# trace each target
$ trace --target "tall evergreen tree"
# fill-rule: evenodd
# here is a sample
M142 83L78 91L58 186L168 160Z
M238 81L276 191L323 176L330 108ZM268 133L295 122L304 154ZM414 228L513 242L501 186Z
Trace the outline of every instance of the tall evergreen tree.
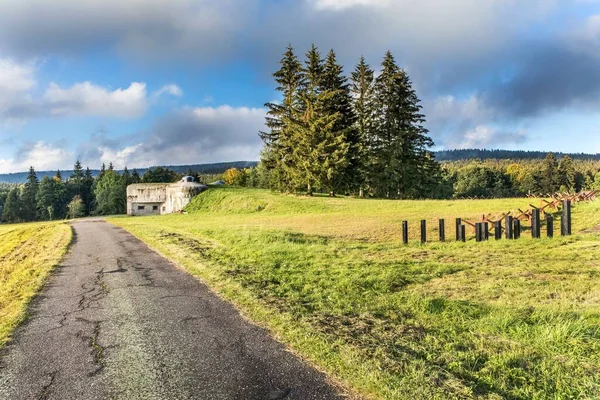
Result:
M6 222L13 223L20 221L20 202L19 189L15 187L16 188L11 189L4 204L2 211L2 220Z
M421 108L416 92L412 89L412 84L406 73L398 67L392 55L388 50L383 60L381 73L376 79L375 86L377 115L371 149L373 168L371 180L376 184L375 191L378 196L393 197L412 197L419 196L421 182L435 169L436 163L429 149L433 144L427 130L423 127L424 117L420 112Z
M356 176L360 196L362 197L364 189L369 185L368 178L369 158L375 120L375 94L374 87L375 79L374 72L366 62L364 57L361 56L360 60L355 69L351 74L351 93L353 100L353 108L356 120L356 130L358 138L358 162Z
M281 68L273 74L277 85L276 89L281 95L282 99L281 104L275 103L268 103L264 105L268 109L265 124L269 128L267 132L258 133L265 144L261 157L261 161L265 168L270 171L273 186L282 190L290 190L290 179L286 172L292 167L290 157L293 146L293 141L288 130L283 121L285 117L289 119L294 111L298 109L299 103L298 92L300 88L304 86L304 76L301 64L290 44L279 63Z
M354 191L358 187L360 165L361 161L360 156L361 141L355 124L356 118L353 108L350 87L348 80L343 73L343 68L337 61L334 50L330 50L325 60L321 84L322 91L331 93L324 103L325 112L330 115L339 114L338 118L331 133L334 137L326 138L334 143L345 142L344 148L347 144L347 152L338 154L343 157L335 162L327 173L336 183L332 189L343 189L349 192Z
M94 204L94 199L93 188L95 180L94 179L90 169L87 166L84 173L82 193L80 197L83 202L85 210L86 215L91 214Z
M20 219L27 222L30 221L34 221L37 217L37 201L36 199L39 183L36 173L32 165L29 170L28 176L21 195L20 204L21 208L20 213Z
M554 193L558 189L557 186L558 179L557 178L557 161L555 155L551 152L547 154L543 164L540 189L546 194Z
M138 171L134 168L131 175L131 183L134 184L139 183L141 182L141 178Z
M561 190L570 191L574 189L576 181L576 172L572 160L569 156L565 155L561 159L558 164L557 171L557 184Z
M58 181L56 179L45 176L40 183L36 198L38 213L40 219L45 220L52 220L57 217L56 212L60 202L61 201L59 193L57 193L57 185Z
M323 93L322 83L324 68L323 61L317 47L313 44L307 53L303 71L305 79L297 94L298 100L298 107L291 110L291 113L283 118L284 125L289 131L290 148L289 161L285 166L285 171L290 180L292 188L305 188L310 196L321 183L321 173L324 166L320 162L322 158L320 154L327 150L323 146L322 140L326 130L332 133L335 122L332 118L326 118L325 97L332 98L331 94Z

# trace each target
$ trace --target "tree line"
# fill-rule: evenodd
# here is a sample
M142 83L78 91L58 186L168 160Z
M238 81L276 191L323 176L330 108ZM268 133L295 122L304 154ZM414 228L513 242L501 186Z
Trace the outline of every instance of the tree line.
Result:
M266 186L286 192L305 192L309 194L320 191L334 195L338 192L376 197L399 198L422 197L431 195L439 179L440 169L430 149L434 145L424 125L425 117L421 112L420 101L406 72L398 66L392 54L388 51L382 60L380 73L376 74L365 59L361 58L349 77L345 76L333 49L324 58L314 44L307 53L303 62L298 59L292 46L288 47L279 63L281 67L273 75L282 102L267 104L266 131L258 133L264 142L259 168L266 177Z
M427 195L414 197L443 199L464 198L493 198L516 197L531 195L545 195L557 192L578 192L582 190L600 190L600 160L574 160L568 155L558 158L552 153L547 153L544 159L503 159L465 160L442 162L437 182L429 188ZM232 168L225 172L224 179L227 184L260 188L270 188L270 171L260 163L257 167L241 169Z
M434 152L436 160L440 162L445 161L462 161L470 159L477 160L500 159L504 160L511 159L525 160L534 159L544 159L549 152L539 151L510 150L492 149L455 149L453 150L440 150ZM572 153L553 152L556 158L562 158L566 155L573 160L600 160L600 154Z
M126 213L126 187L131 184L138 183L175 182L184 174L177 173L165 167L154 167L147 170L141 177L137 170L130 171L126 168L121 172L116 171L111 162L106 168L104 164L95 178L89 168L84 169L78 159L70 176L64 178L59 170L53 177L45 176L39 181L34 167L30 167L26 182L22 184L0 184L0 207L2 211L1 217L3 222L20 222L43 221L70 218L76 218L91 215L101 215L122 214ZM198 179L202 177L198 174L188 170L187 175L192 175Z

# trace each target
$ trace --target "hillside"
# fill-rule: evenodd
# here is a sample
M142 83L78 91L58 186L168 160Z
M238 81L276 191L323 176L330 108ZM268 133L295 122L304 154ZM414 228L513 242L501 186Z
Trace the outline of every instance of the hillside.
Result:
M246 168L254 166L258 163L254 161L237 161L233 162L227 162L204 164L176 165L163 166L177 173L185 173L191 170L193 172L203 174L219 174L230 168ZM26 181L28 172L19 172L15 173L10 173L0 174L0 182L11 183L23 183ZM50 171L35 171L39 180L46 176L52 177L57 174L55 169ZM71 170L60 171L64 179L65 178L71 175L73 171ZM154 167L139 168L136 168L139 174L142 175L149 169ZM93 169L91 171L94 177L98 175L101 170ZM120 169L118 172L122 172Z
M226 188L210 190L196 197L187 209L190 214L110 219L178 263L236 305L249 318L266 327L296 351L356 392L376 398L395 399L418 398L446 399L555 398L593 398L600 390L600 330L600 301L597 290L600 285L597 250L600 237L595 227L600 223L600 201L575 205L573 213L573 237L534 240L526 230L520 240L477 243L470 237L466 243L454 242L453 217L472 218L487 212L498 213L528 206L532 199L436 201L399 201L289 196L262 190ZM422 245L416 240L418 221L426 217L432 242ZM400 242L400 223L408 219L412 238L408 247ZM437 218L447 218L447 243L437 241Z
M507 160L505 159L518 160L529 160L544 159L548 153L547 151L521 151L509 150L465 149L458 149L454 150L442 150L434 152L437 161L456 161L478 159L483 160L492 159ZM553 152L557 158L561 158L566 155L575 160L600 160L600 153L591 154L581 153L573 153Z

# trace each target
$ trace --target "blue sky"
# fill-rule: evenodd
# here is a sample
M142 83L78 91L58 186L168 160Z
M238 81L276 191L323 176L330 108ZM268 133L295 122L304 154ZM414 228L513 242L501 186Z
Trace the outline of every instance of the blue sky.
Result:
M313 42L325 53L333 47L348 74L362 54L376 71L384 52L389 49L411 77L421 100L436 149L475 147L600 153L600 1L594 0L199 0L164 1L160 0L3 0L0 4L0 173L26 170L32 164L38 169L69 169L77 158L93 169L112 161L118 168L258 159L261 146L257 133L264 124L264 103L278 99L271 77L286 46L291 43L301 57Z

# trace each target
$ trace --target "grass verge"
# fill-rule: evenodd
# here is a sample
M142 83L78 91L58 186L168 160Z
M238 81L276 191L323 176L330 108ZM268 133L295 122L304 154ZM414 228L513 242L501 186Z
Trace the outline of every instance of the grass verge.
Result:
M600 390L600 237L593 228L600 223L600 203L577 204L573 214L574 237L534 240L525 234L517 241L418 244L402 245L399 240L400 220L407 219L415 228L419 219L428 218L433 236L437 218L474 218L488 212L503 212L527 206L529 199L458 201L398 201L291 197L258 190L218 189L199 195L188 208L190 215L111 219L196 275L240 308L245 315L267 327L289 346L358 393L368 397L391 399L430 399L467 398L494 399L541 399L594 398Z
M0 225L0 349L9 341L12 332L25 317L27 308L31 300L43 285L49 273L60 261L67 249L72 237L71 228L65 222L47 222L39 223Z

